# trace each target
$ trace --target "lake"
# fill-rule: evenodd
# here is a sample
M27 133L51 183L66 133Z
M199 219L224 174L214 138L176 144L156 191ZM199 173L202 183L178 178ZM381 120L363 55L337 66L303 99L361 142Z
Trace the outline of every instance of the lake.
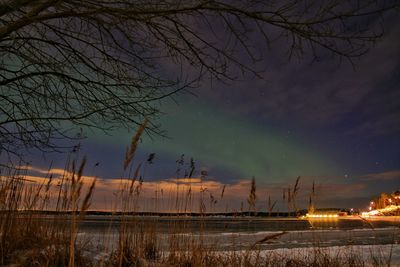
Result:
M274 239L268 240L257 245L260 249L297 248L318 246L322 247L356 245L373 245L400 244L400 219L386 221L382 220L372 220L368 222L358 218L320 219L307 220L292 218L222 217L174 217L128 216L121 221L121 217L101 216L88 216L80 225L80 238L86 238L97 244L106 244L114 246L117 240L119 230L122 224L126 225L128 230L136 233L149 232L156 234L161 247L167 247L171 236L199 240L206 246L211 246L219 250L239 250L246 249L268 236L284 233Z

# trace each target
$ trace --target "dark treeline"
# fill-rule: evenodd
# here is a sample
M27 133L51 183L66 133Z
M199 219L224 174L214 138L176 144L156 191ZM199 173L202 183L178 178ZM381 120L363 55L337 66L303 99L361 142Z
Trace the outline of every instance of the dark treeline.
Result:
M167 216L176 217L215 217L219 216L232 217L279 217L283 218L296 217L304 215L307 213L307 210L301 210L296 212L260 212L254 213L253 211L233 212L214 212L206 213L190 212L184 213L162 212L120 212L98 211L87 211L85 215L111 216L120 216L124 215L133 216L152 216L169 217ZM54 211L38 210L36 211L19 211L18 214L30 214L57 215L69 215L73 213L73 211ZM331 211L348 211L343 209L334 208L332 209L320 209L317 211ZM0 213L4 213L8 211L3 211Z

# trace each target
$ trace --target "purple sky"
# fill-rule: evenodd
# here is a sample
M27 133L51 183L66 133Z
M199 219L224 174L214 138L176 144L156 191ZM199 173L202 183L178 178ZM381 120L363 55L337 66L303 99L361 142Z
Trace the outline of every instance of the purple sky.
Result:
M383 191L390 192L400 188L400 31L398 18L388 18L385 23L385 34L368 53L354 60L354 64L325 55L315 62L307 55L289 60L286 53L279 48L287 44L279 41L263 52L264 59L254 66L263 70L262 79L246 76L228 83L204 81L199 88L192 89L193 94L183 93L175 96L173 102L169 99L161 101L159 107L164 114L156 121L166 133L167 138L156 136L143 138L134 165L144 162L149 153L157 153L154 162L143 174L144 181L151 183L184 176L183 170L177 175L176 170L176 160L185 153L185 169L192 156L196 163L195 177L199 177L202 170L208 173L207 181L212 184L215 196L225 184L238 194L226 194L231 209L238 208L241 201L246 201L249 179L254 176L257 182L259 198L264 202L268 195L279 201L284 187L292 186L297 176L301 176L299 202L305 205L313 180L318 185L319 203L321 207L365 207L370 199ZM130 133L125 130L115 131L109 136L97 132L87 131L87 139L81 142L79 157L86 155L91 166L100 161L99 167L87 169L88 175L97 175L104 180L124 177L128 174L121 169L125 150L133 133L133 128ZM62 168L67 156L63 153L39 156L32 156L32 165L44 168L53 160L53 167ZM283 202L276 205L282 210L286 208ZM221 204L218 209L222 210L227 206Z

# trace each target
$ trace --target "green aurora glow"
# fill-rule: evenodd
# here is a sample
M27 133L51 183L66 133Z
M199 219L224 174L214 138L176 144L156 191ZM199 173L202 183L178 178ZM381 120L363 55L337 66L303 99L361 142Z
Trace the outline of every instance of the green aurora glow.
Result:
M247 178L254 176L261 182L284 182L300 175L313 176L327 176L337 172L338 168L334 163L325 158L318 151L314 151L299 141L294 141L277 132L270 129L266 126L261 127L239 118L232 118L228 113L214 110L218 108L198 103L194 105L193 101L180 105L170 104L162 106L162 110L166 113L159 122L162 128L167 131L168 138L155 137L152 141L147 137L143 138L143 142L140 147L141 151L162 153L171 157L171 162L183 153L203 163L203 167L210 170L217 169L233 173L237 179ZM102 143L106 142L126 146L133 134L122 131L114 134L118 138L96 134L97 142ZM214 177L217 181L220 177Z

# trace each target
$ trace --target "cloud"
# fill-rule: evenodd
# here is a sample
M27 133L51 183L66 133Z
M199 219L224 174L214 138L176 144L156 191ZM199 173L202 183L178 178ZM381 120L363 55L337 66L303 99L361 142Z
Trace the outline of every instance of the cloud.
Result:
M170 178L169 181L173 182L186 184L201 183L203 179L199 178Z
M371 96L371 100L367 101L362 109L361 108L359 113L363 115L364 119L356 124L346 132L346 135L351 136L357 136L367 138L380 137L390 135L396 135L400 134L400 101L396 101L396 99L400 99L400 92L398 89L397 91L383 92L380 94L375 94Z
M364 180L365 181L382 181L395 180L400 181L400 170L390 170L392 171L388 171L379 173L373 173L361 176L360 179Z
M332 184L324 184L318 185L317 195L318 194L320 199L329 199L333 200L338 199L347 199L355 197L360 197L365 196L365 189L369 186L365 183L352 183L340 184L336 184L330 183Z
M157 180L148 179L142 182L124 177L109 179L102 177L82 176L83 187L82 194L86 193L93 179L97 180L90 210L120 210L122 206L121 191L127 193L132 187L133 200L136 204L136 209L146 211L198 211L200 201L206 204L206 211L238 211L241 206L248 208L247 201L251 186L251 179L240 179L228 184L223 183L213 178L204 179L200 177L186 178L168 178ZM316 194L316 203L318 208L329 207L347 208L352 207L363 207L367 201L382 192L394 190L391 185L400 178L400 169L385 172L368 174L353 178L337 177L325 177L305 176L300 178L299 192L296 198L297 206L301 209L307 207L312 185L315 180ZM257 207L259 211L267 210L269 197L272 203L277 202L276 210L287 210L287 201L282 198L283 192L293 188L295 179L289 182L269 183L256 183ZM42 191L41 195L45 194L45 188L51 179L49 194L51 200L55 203L60 193L60 189L64 190L68 187L59 187L63 182L68 184L71 180L62 180L62 176L55 175L50 179L44 175L48 172L61 173L59 168L47 170L35 167L29 167L30 171L38 173L21 176L21 179L27 180L27 188L31 187L38 188L42 186ZM49 204L48 208L54 208L53 206ZM215 200L215 205L210 201Z
M363 130L372 135L380 135L388 133L399 132L400 119L400 106L398 88L399 80L392 77L398 77L400 50L399 41L400 29L392 26L387 31L383 39L365 55L355 61L355 68L346 62L339 65L336 61L326 58L311 65L306 61L283 64L283 59L275 58L270 61L265 74L264 80L252 80L211 89L206 93L207 97L216 99L216 103L220 102L225 103L227 99L233 104L225 104L231 111L242 115L265 119L279 123L286 122L325 127L338 125L346 127L349 133L356 133ZM355 122L346 124L349 117L355 118ZM391 85L386 82L392 79Z

